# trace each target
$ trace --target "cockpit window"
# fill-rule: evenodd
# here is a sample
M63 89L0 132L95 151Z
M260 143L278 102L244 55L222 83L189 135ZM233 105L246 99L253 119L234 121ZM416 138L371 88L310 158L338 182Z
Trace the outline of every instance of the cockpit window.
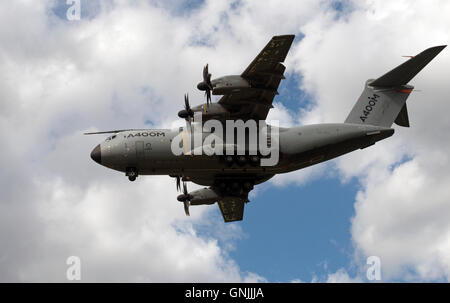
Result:
M109 137L105 140L107 141L114 140L112 139L116 138L117 135L114 135Z

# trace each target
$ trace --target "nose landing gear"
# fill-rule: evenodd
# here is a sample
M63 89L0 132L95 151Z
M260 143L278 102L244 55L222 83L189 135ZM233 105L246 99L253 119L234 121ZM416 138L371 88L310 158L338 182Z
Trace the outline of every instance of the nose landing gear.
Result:
M126 176L128 176L129 181L135 181L138 175L137 170L135 167L130 167L126 169Z

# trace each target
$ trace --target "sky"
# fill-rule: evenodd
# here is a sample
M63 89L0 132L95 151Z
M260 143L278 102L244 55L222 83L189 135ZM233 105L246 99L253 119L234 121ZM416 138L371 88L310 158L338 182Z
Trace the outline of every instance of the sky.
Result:
M115 129L172 127L185 124L176 115L183 105L183 94L189 93L192 105L204 102L203 92L196 90L204 64L208 63L213 77L241 73L273 35L295 34L296 38L285 62L286 72L268 119L279 119L281 126L289 126L343 121L361 93L366 80L380 76L405 60L404 55L414 55L431 46L448 44L450 4L444 0L286 1L222 0L190 1L99 0L81 1L80 20L67 20L66 13L71 6L60 0L37 1L19 0L0 3L0 137L3 144L0 160L0 282L66 282L67 258L77 255L81 262L81 279L85 282L367 282L367 257L376 256L380 258L382 282L448 282L450 275L450 149L447 93L450 76L450 57L447 48L411 82L418 89L407 99L411 128L394 127L396 135L371 147L307 169L277 176L252 190L242 222L225 224L216 205L191 207L191 217L185 217L182 205L177 200L175 181L167 176L141 176L133 183L120 173L102 167L89 159L90 150L104 138L100 136L83 136L83 132ZM200 188L189 183L189 189Z

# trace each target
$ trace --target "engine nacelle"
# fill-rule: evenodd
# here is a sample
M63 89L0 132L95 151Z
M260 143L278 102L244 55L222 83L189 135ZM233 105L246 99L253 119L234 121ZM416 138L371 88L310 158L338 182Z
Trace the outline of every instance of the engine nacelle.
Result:
M210 119L219 119L217 120L225 119L229 117L230 113L227 109L220 104L218 103L212 103L208 105L206 103L191 108L193 114L197 113L201 113L202 114L202 118L204 121ZM179 117L184 119L188 116L188 112L185 110L181 110L178 114Z
M211 93L214 95L222 95L229 94L233 92L237 92L243 89L251 88L251 84L245 79L238 75L231 75L213 79L211 82L213 88Z
M252 88L251 84L244 78L238 75L229 75L212 80L209 85L204 81L199 83L197 86L199 90L207 91L209 95L209 90L211 91L213 95L223 95L235 93L244 90ZM218 103L212 103L199 105L191 108L189 107L189 103L187 100L185 108L177 113L179 117L185 119L189 117L193 117L196 112L201 112L203 120L212 119L216 119L221 120L229 118L231 114L225 107ZM212 90L210 90L211 86Z
M191 196L190 203L192 205L209 205L213 204L219 200L219 196L211 189L207 188L203 188L203 189L196 190L189 193L190 198Z

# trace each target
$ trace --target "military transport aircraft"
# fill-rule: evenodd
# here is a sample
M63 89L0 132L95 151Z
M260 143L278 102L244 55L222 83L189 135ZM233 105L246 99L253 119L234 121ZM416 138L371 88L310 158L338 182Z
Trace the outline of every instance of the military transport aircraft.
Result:
M186 215L189 215L189 206L218 203L225 222L242 220L245 203L249 202L248 195L255 185L265 182L277 174L290 172L323 162L358 149L363 149L393 135L392 123L409 128L409 122L406 100L415 88L407 83L447 46L432 47L415 56L377 79L366 81L362 94L343 123L309 125L287 128L269 126L258 131L267 146L278 145L278 162L274 165L262 165L262 160L268 157L259 151L250 153L248 136L241 147L233 140L233 148L242 148L245 152L207 155L193 153L190 143L195 123L191 124L194 117L200 115L203 126L208 121L214 119L224 124L229 121L265 120L270 109L285 70L284 62L295 35L284 35L273 37L258 55L240 75L231 75L211 80L207 64L203 70L203 81L196 86L200 90L205 91L206 103L195 107L190 107L189 100L185 95L185 108L178 113L179 118L186 119L186 126L175 129L132 129L90 133L85 134L113 134L93 149L91 157L95 162L112 169L125 173L131 182L139 175L168 175L175 178L177 190L183 190L177 199L184 204ZM174 154L172 147L173 140L181 136L185 152L179 155ZM202 189L188 192L186 184L187 180L206 187ZM211 95L223 95L216 103L211 103ZM207 135L215 132L214 127L202 133L202 139ZM275 130L278 135L274 140L271 135Z

